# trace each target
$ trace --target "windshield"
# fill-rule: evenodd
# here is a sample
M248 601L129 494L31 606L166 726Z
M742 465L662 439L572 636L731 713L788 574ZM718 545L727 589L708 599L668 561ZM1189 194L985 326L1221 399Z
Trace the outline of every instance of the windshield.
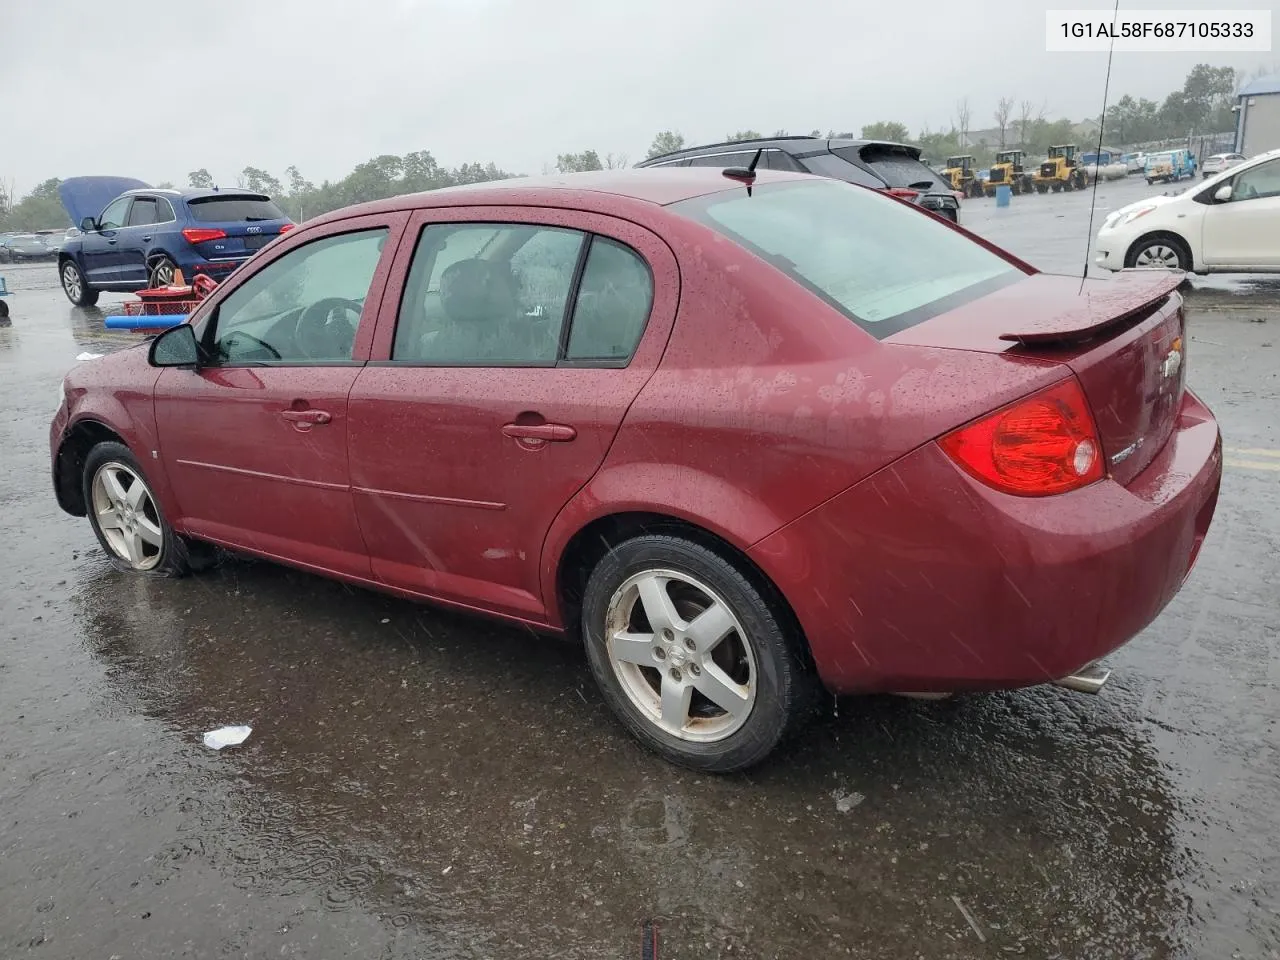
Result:
M941 222L874 191L836 181L824 181L758 185L753 196L734 190L680 202L671 207L729 237L826 300L871 334L882 338L1020 279L1024 274L1009 262Z

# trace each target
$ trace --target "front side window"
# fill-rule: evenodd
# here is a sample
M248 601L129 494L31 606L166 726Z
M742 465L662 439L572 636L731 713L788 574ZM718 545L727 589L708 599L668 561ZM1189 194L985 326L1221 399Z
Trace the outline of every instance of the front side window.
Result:
M694 157L691 161L691 166L701 166L725 168L739 166L748 166L755 155L755 150L748 152L737 152L706 155Z
M203 341L212 363L243 364L286 361L295 363L351 361L357 326L388 232L385 227L322 238L300 247L269 263L228 295L220 304Z
M730 190L673 204L671 208L708 226L736 242L821 297L875 337L887 336L1021 279L1025 274L1001 257L930 217L924 217L879 193L832 180L757 185L752 197L741 190Z
M1249 169L1237 175L1232 190L1231 201L1234 202L1280 196L1280 160L1272 160Z
M103 212L99 220L99 230L112 230L121 228L125 223L128 208L132 197L122 197L111 203Z
M129 212L128 219L128 226L139 226L153 224L157 219L157 201L153 198L136 198Z
M423 230L416 249L402 299L392 354L392 360L435 365L554 366L559 357L561 334L585 235L575 230L520 224L467 223L430 225Z

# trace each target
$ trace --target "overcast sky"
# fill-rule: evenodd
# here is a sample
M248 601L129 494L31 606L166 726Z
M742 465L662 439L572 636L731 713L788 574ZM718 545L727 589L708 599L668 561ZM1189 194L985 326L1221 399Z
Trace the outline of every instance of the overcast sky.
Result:
M0 177L15 181L19 195L47 176L114 174L185 184L187 171L204 166L226 184L248 163L278 175L295 163L309 179L338 178L372 155L427 149L444 165L490 160L513 172L538 173L560 153L591 148L641 159L656 130L674 128L693 142L716 140L737 129L857 129L875 120L899 120L911 129L947 127L962 95L972 104L971 129L985 128L1001 95L1047 103L1049 117L1097 115L1101 104L1107 55L1044 52L1044 10L1074 3L913 0L875 4L814 0L222 0L207 3L137 0L0 0ZM1200 60L1250 70L1280 61L1276 54L1118 54L1111 93L1162 98ZM1122 0L1122 8L1270 7L1268 2Z

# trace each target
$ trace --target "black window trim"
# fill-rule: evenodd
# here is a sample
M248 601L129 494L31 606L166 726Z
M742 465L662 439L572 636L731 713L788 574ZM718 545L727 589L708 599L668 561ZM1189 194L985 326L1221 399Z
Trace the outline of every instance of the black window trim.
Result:
M423 224L415 241L407 269L411 272L422 236L433 226L488 225L568 230L579 233L583 237L566 299L555 363L508 361L497 363L490 361L451 361L446 363L423 360L386 359L367 361L370 367L432 368L542 369L583 368L626 369L633 360L651 320L656 296L656 279L650 262L635 247L617 238L580 228L527 221L486 220L464 221L432 221ZM639 335L626 358L570 359L565 358L589 254L597 237L617 244L631 253L644 267L649 278L649 308ZM407 272L397 305L390 349L394 355L395 341L408 288Z
M328 367L363 367L369 365L368 361L352 359L346 360L298 360L276 359L235 362L218 362L214 357L210 342L216 331L222 307L226 299L232 296L253 278L249 277L219 301L201 321L196 332L198 351L201 357L200 367L220 369ZM386 232L387 239L391 238L392 228L390 223L337 231L316 237L288 250L261 267L254 276L270 268L296 252L328 239L381 230ZM384 256L394 257L395 250L387 250L389 245L385 243L370 279L370 287ZM364 308L369 306L367 290L362 305L361 318L357 326L357 340L359 335L359 323L363 322ZM380 308L376 306L374 318L376 324L376 310Z

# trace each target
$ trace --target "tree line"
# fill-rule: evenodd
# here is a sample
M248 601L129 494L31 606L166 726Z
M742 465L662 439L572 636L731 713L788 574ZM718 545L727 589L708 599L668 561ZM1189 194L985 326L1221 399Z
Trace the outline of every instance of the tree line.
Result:
M312 183L295 164L286 168L282 178L256 166L245 166L233 186L271 195L296 222L356 203L444 187L513 177L494 163L467 163L451 168L442 167L426 149L400 155L380 155L359 164L341 180ZM971 153L982 163L989 163L998 149L1017 147L1039 157L1053 144L1077 142L1074 123L1068 119L1047 120L1048 104L1001 97L991 114L992 127L979 127L967 96L956 102L949 128L942 130L921 129L914 138L906 125L896 121L878 121L861 126L859 137L917 144L928 159L938 161L955 154ZM1242 80L1232 68L1198 64L1188 74L1181 88L1168 94L1162 102L1123 95L1107 108L1105 118L1105 142L1119 146L1234 130L1233 94ZM42 182L20 200L0 181L0 231L57 228L71 225L57 197L57 177ZM585 150L561 154L542 171L576 172L627 167L628 156ZM684 135L667 129L654 136L646 155L650 158L686 147ZM188 186L212 187L216 179L203 167L188 173ZM760 131L745 129L724 135L726 142L762 138ZM829 129L824 136L854 138L853 131ZM821 138L825 134L816 127L808 135ZM775 130L772 136L786 136L786 130Z

